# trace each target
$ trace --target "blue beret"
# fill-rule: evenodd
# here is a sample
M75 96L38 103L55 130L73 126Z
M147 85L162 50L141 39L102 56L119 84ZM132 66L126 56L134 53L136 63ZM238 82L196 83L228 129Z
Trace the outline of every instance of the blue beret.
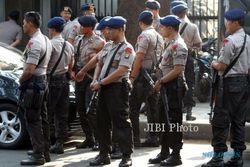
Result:
M107 23L107 27L114 28L119 28L124 27L124 26L127 22L127 20L121 16L113 16L115 17L111 17L109 21Z
M187 6L187 3L181 0L174 0L173 2L172 0L170 7L172 8L180 4L183 4Z
M173 14L176 14L181 12L186 9L188 9L187 5L183 4L180 4L175 6L171 9Z
M239 9L234 9L227 11L224 15L224 17L228 20L233 20L231 21L239 20L244 18L246 14L243 10Z
M65 20L61 17L55 17L51 18L48 22L47 27L50 28L59 28L63 26L64 26L65 22Z
M179 18L177 16L173 15L169 15L160 19L160 23L165 26L176 26L180 24L181 22Z
M148 2L147 0L145 4L147 8L152 9L160 9L160 7L161 7L159 2L154 0L148 0Z
M102 19L100 21L96 29L99 30L101 30L105 28L106 26L107 28L107 22L110 20L111 16L107 16Z
M94 12L95 8L93 4L83 4L81 7L81 11L92 10L93 10Z
M148 10L141 12L139 15L138 20L140 21L146 18L152 18L153 20L153 13L150 11L146 11Z
M95 27L95 26L97 22L96 18L93 16L81 16L78 18L78 22L82 25L80 26L87 27Z

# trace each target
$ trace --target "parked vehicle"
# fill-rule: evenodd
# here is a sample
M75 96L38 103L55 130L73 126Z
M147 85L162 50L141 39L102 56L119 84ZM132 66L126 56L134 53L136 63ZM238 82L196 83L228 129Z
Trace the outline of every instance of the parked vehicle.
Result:
M16 119L18 98L20 93L18 88L20 83L18 82L19 78L22 73L23 65L24 61L21 55L22 55L21 51L2 43L0 43L0 148L7 148L14 149L24 145L23 143L27 142L28 136L24 119L22 114ZM74 121L76 116L75 109L75 101L74 88L71 84L70 89L70 105L69 118L70 122Z
M211 38L207 38L209 39L203 39L202 48L202 52L199 54L198 55L195 62L195 92L194 90L195 95L200 102L207 102L209 98L210 94L210 85L212 77L211 70L211 62L215 59L217 59L216 52L213 48L217 39Z

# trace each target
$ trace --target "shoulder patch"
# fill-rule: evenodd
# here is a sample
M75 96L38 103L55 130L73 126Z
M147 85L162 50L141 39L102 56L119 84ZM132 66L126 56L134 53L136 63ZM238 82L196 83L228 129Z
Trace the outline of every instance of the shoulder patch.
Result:
M125 58L129 58L129 57L132 53L132 49L129 47L127 47L124 49L125 53Z
M223 45L225 46L229 41L227 38L223 40Z
M34 42L29 41L27 45L27 48L30 49L32 47L33 43Z

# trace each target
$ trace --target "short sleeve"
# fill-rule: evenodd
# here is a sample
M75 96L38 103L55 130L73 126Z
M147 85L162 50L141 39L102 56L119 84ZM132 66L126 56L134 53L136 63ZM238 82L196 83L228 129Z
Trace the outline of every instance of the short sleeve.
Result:
M119 63L119 66L124 66L128 68L132 68L133 60L134 62L135 53L133 48L131 47L133 46L126 46L124 49L123 53L121 55L121 59Z
M28 46L27 58L26 63L28 64L32 64L37 65L39 61L41 52L41 44L37 41L29 41Z
M186 65L186 61L188 53L188 50L180 45L181 44L177 45L179 44L174 44L173 46L172 44L173 50L176 50L176 52L173 56L173 65L184 65L184 66ZM175 48L177 49L174 49Z
M149 44L150 41L149 40L145 35L141 34L142 35L138 36L137 41L137 48L136 52L138 52L146 54Z
M69 37L67 38L71 39L75 39L79 34L80 30L80 24L77 24L73 25L73 26L69 33Z
M235 52L235 50L234 52L235 48L232 40L227 38L227 40L226 38L223 42L223 46L220 52L220 56L218 60L218 61L227 65L229 65L234 56Z

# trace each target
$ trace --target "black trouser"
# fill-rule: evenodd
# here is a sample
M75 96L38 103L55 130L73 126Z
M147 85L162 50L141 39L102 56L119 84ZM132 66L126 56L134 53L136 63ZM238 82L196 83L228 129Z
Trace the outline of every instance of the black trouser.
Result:
M223 105L224 106L220 107L216 105L214 111L214 116L212 122L212 130L213 134L212 145L214 147L214 151L219 152L226 152L227 148L226 141L230 130L231 140L231 146L234 150L239 151L243 151L246 149L245 140L245 117L248 110L247 106L249 105L249 86L246 77L233 77L224 79L224 91L222 101L223 99Z
M90 88L90 83L93 81L88 77L87 76L80 82L76 82L75 85L76 102L77 106L77 111L80 117L81 124L84 134L85 132L86 138L87 139L92 139L95 132L95 129L94 129L96 122L96 113L94 112L89 112L87 116L86 111L86 110L89 104L91 97L93 93Z
M119 145L121 152L125 155L130 155L133 151L133 138L132 127L131 122L129 118L129 103L128 98L129 91L128 84L124 83L112 83L102 87L99 93L98 105L97 116L97 125L98 135L100 139L99 142L100 154L107 154L111 152L111 134L112 128L116 133Z
M69 81L67 78L66 74L64 74L60 75L54 76L50 78L49 87L48 109L49 118L51 126L55 126L55 135L57 142L62 143L63 143L67 135L68 116L69 106Z
M35 154L42 154L46 151L48 151L49 145L49 126L47 118L46 98L47 84L46 76L32 76L30 80L26 82L27 86L25 90L23 90L24 92L23 104L25 111L25 117L27 130L29 134L31 141L32 147Z
M170 124L170 128L166 128L165 132L162 132L161 137L161 154L166 154L169 152L169 148L179 151L182 147L183 143L182 144L183 134L178 127L182 126L182 101L184 93L184 88L183 79L179 78L169 82L165 85L169 108L168 112ZM160 105L160 119L161 123L166 123L166 119L165 112L163 105L162 99L161 97L159 101Z
M149 84L144 77L140 75L136 81L135 81L133 90L132 90L130 98L130 118L132 122L133 132L135 141L140 139L140 133L139 128L140 130L139 123L139 117L141 105L145 101L147 105L147 115L148 123L158 123L159 121L159 117L158 104L159 94L153 91L152 86L151 88ZM150 131L149 137L157 137L157 133L151 132Z
M194 64L194 58L190 55L188 55L188 56L185 68L185 74L186 82L187 84L189 89L188 90L185 95L183 99L184 107L194 107L196 104L193 98L194 94L195 79Z

